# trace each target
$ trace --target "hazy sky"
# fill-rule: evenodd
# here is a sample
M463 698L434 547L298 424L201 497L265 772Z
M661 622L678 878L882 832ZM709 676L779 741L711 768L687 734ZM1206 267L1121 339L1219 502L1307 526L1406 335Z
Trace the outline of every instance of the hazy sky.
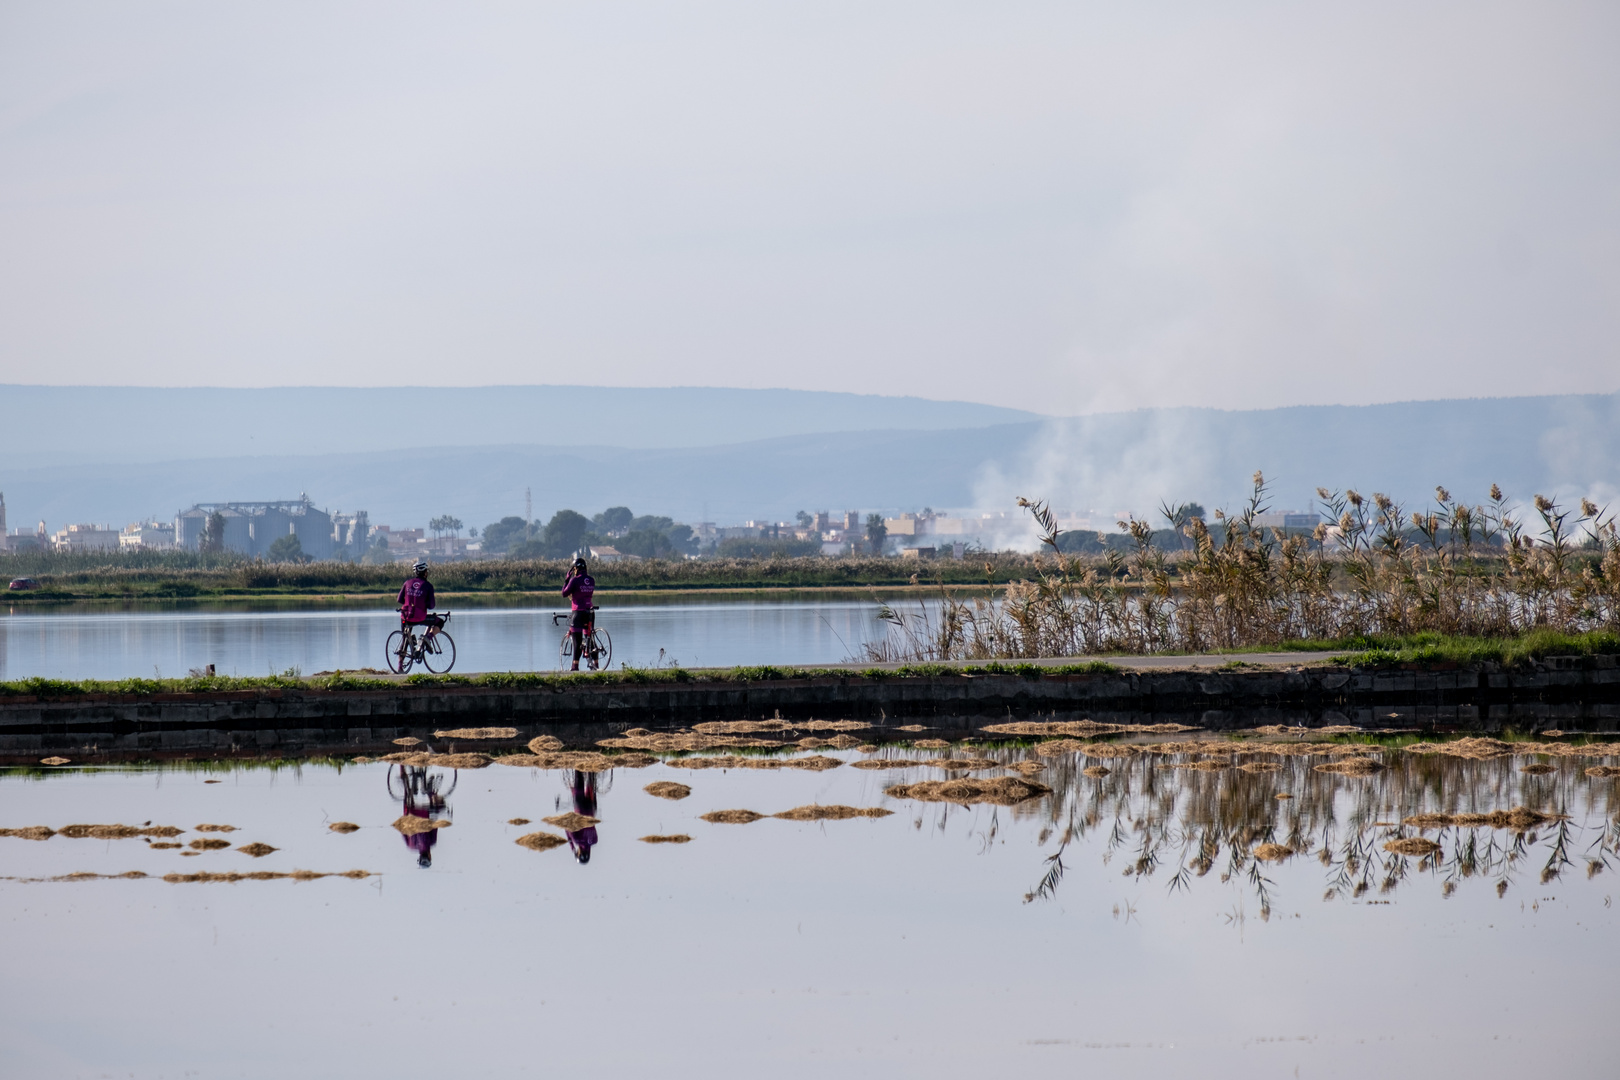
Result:
M0 28L0 382L184 385L553 383L789 387L958 398L1063 413L1157 404L1268 405L1605 390L1620 388L1620 8L1614 3L891 3L471 3L3 2Z

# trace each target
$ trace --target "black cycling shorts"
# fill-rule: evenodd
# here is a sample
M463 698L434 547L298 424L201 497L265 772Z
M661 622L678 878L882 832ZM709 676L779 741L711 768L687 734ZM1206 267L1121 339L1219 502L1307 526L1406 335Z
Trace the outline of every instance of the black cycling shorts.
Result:
M573 610L570 621L570 631L586 631L591 629L593 621L593 611L583 610Z

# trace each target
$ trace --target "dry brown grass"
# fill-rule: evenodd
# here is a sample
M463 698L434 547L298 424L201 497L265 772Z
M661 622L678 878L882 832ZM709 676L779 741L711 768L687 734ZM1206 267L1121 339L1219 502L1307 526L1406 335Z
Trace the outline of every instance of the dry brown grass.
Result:
M1515 751L1514 744L1487 737L1468 737L1446 742L1421 742L1404 747L1407 752L1417 754L1433 754L1477 760L1483 760L1512 755Z
M917 748L924 749L948 749L952 744L947 740L933 738L931 739L925 739L913 740L911 745Z
M58 766L71 763L69 759L59 756L52 756L40 759L40 764L51 766Z
M1282 861L1295 854L1294 850L1287 846L1269 842L1261 844L1254 848L1252 853L1256 859L1267 861Z
M237 851L251 856L257 858L270 854L278 850L278 849L270 845L260 842L250 844L238 847Z
M885 789L885 794L893 798L908 799L929 802L949 802L964 805L984 803L998 805L1013 806L1051 793L1052 789L1041 783L1025 778L1002 777L995 779L979 779L961 778L942 781L924 781L907 785L895 785Z
M55 835L55 831L45 826L32 826L28 827L0 829L0 837L11 837L39 841L46 840Z
M761 819L766 816L750 810L740 809L712 811L701 816L701 820L712 823L731 824L747 824Z
M1620 777L1620 766L1606 765L1601 765L1588 768L1584 771L1586 776L1596 778L1607 778Z
M1104 766L1097 765L1095 766L1088 766L1081 770L1082 775L1094 778L1100 778L1105 777L1111 774L1111 770Z
M550 735L542 735L528 741L528 747L532 754L544 754L563 750L566 746L560 738Z
M415 737L408 736L397 738L392 740L392 744L407 747L419 745L421 740Z
M95 824L73 824L60 829L58 834L69 838L120 839L143 837L156 837L167 838L177 836L185 830L171 826L149 826L137 827L118 824L109 825Z
M442 819L431 819L409 815L404 815L391 824L394 828L404 835L415 835L450 826L453 822Z
M237 827L229 825L211 824L200 824L195 827L195 831L205 833L227 833L237 831Z
M1441 850L1440 845L1428 839L1417 837L1410 837L1390 840L1383 845L1384 850L1398 855L1421 857L1431 855Z
M1279 771L1283 768L1280 764L1273 762L1248 762L1237 767L1243 771L1254 773L1275 772Z
M523 826L531 823L530 819L520 817L516 817L508 820L507 824L514 826Z
M824 720L811 720L794 725L799 730L819 731L826 730L845 732L870 729L872 725L863 721L849 720L830 721Z
M230 842L222 839L214 838L203 838L190 841L189 847L197 851L220 850L231 847Z
M1549 764L1532 762L1526 764L1521 767L1520 772L1533 775L1543 775L1552 773L1556 771L1556 767Z
M899 726L893 729L900 732L919 732L928 730L927 726L915 724Z
M170 850L182 848L184 845L178 842L161 841L163 842L153 842L149 844L149 850Z
M343 821L331 823L329 826L330 831L345 834L360 830L360 825L351 822Z
M875 818L891 816L893 811L878 807L868 808L859 808L843 805L827 805L813 804L770 815L775 818L794 821L845 820L858 817Z
M671 843L676 844L684 844L691 841L691 837L686 834L655 834L637 838L642 842L657 844Z
M575 832L599 823L601 819L571 811L566 813L543 818L544 822L569 832Z
M518 735L518 729L511 727L479 727L475 728L462 728L447 730L438 730L433 733L435 738L471 740L484 740L515 739Z
M514 842L518 845L534 851L545 851L564 844L567 842L565 838L549 832L534 832L518 837Z
M724 748L774 748L784 745L781 741L733 735L715 735L696 733L645 733L598 740L597 745L607 749L624 749L658 753L688 752Z
M692 789L686 785L669 781L658 781L646 785L643 790L647 793L659 798L676 801L689 797Z
M340 877L358 880L372 877L372 872L357 869L344 872L318 872L303 870L288 872L259 871L255 872L204 872L188 874L173 873L165 875L162 880L169 883L232 883L244 881L292 880L297 881L307 881L330 877Z
M1488 813L1428 813L1408 816L1402 820L1404 825L1420 829L1430 829L1453 826L1511 829L1522 832L1554 820L1553 816L1534 811L1522 806L1508 811L1496 811Z

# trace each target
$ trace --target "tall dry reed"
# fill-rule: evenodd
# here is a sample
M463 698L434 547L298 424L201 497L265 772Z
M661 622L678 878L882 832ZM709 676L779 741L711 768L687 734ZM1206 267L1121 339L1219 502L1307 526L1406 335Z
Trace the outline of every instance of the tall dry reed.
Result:
M909 615L886 605L880 611L890 633L865 649L868 660L954 660L1227 649L1366 635L1404 635L1428 631L1452 635L1506 637L1542 628L1572 633L1620 629L1620 541L1614 517L1584 498L1576 511L1537 494L1532 517L1521 516L1494 484L1488 501L1470 506L1437 487L1434 508L1410 513L1386 495L1317 489L1333 520L1308 535L1257 525L1268 508L1266 479L1257 471L1249 499L1235 514L1217 510L1211 523L1163 506L1172 534L1191 542L1185 550L1168 551L1147 522L1132 517L1117 524L1132 540L1131 550L1084 557L1060 551L1056 521L1046 502L1018 499L1040 526L1047 554L1036 561L1037 576L1010 584L1000 597L960 600L943 587L936 608Z

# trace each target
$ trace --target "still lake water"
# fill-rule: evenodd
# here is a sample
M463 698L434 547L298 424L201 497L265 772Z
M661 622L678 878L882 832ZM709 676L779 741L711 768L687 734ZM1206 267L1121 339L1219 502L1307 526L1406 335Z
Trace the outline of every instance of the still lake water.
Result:
M896 771L639 768L599 774L591 859L580 863L566 844L538 853L513 842L575 804L582 775L523 766L424 772L445 794L434 816L452 821L428 848L389 827L404 807L388 764L121 768L0 773L0 827L147 822L162 825L232 824L232 847L258 842L280 849L258 860L229 848L190 857L137 840L0 838L7 977L0 981L0 1044L8 1077L458 1077L463 1076L871 1077L1096 1076L1123 1077L1614 1076L1620 1035L1613 1022L1617 781L1584 776L1587 761L1562 761L1551 775L1523 775L1519 759L1457 760L1386 751L1387 769L1368 777L1323 774L1298 757L1273 772L1171 770L1165 760L976 745L971 752L1003 762L1032 758L1052 793L1011 807L945 805L886 795L887 786L948 775L921 762L941 751L879 750L917 763ZM1569 815L1531 830L1450 827L1422 833L1442 846L1432 859L1389 854L1382 847L1411 812L1505 810L1520 804ZM882 819L711 824L699 816L719 808L776 812L812 803L888 808ZM162 874L370 870L370 878L169 884ZM1262 840L1287 844L1300 854L1261 864L1248 854ZM642 787L668 779L693 788L683 802L655 798ZM146 879L40 880L76 872L132 872ZM637 838L678 832L691 842L654 845ZM326 828L340 819L363 826L347 836ZM817 750L851 764L861 752Z
M0 616L0 680L31 677L70 678L177 677L213 662L219 674L251 676L297 668L306 675L325 670L384 667L384 641L399 624L393 609L335 609L227 610L220 608L109 610L66 608L14 608ZM673 661L685 667L766 664L784 665L836 663L859 656L861 643L883 637L876 601L828 599L781 601L658 602L659 598L605 598L598 625L611 633L614 665L650 666ZM449 630L458 645L457 672L556 669L563 629L554 626L550 615L561 608L460 607L452 603Z

